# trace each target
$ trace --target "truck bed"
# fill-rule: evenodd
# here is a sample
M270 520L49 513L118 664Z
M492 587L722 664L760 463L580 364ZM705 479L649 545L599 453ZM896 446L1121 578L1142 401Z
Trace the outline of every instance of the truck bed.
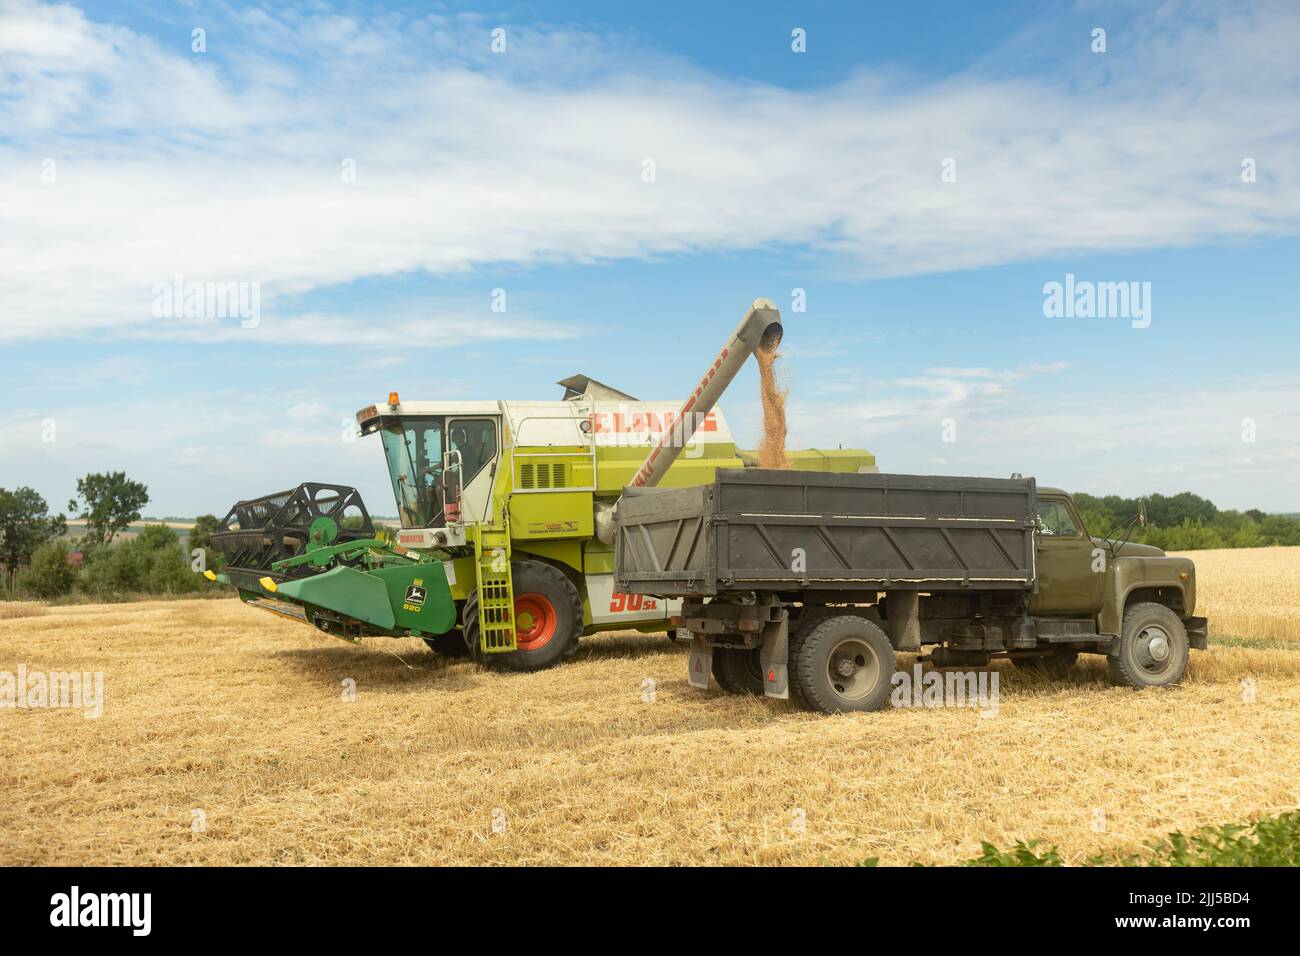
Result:
M873 474L848 474L752 469L720 469L711 484L678 489L627 489L619 504L616 545L616 587L622 592L663 596L712 595L729 591L1030 589L1035 584L1034 533L1036 490L1034 478L1001 479Z

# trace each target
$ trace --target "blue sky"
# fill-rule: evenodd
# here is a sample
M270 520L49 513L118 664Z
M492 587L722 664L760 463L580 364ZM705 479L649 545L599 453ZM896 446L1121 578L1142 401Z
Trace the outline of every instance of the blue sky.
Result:
M1070 489L1130 495L1191 489L1225 506L1300 512L1300 316L1293 289L1300 252L1300 15L1292 4L911 4L654 4L387 5L93 4L79 7L0 1L0 487L30 484L61 508L85 471L122 468L150 485L153 515L222 512L232 501L314 479L356 484L379 514L393 510L378 447L344 440L343 420L395 387L407 398L558 398L556 380L580 370L649 400L681 398L754 296L770 296L784 311L793 446L867 446L889 471L1003 475L1017 470ZM232 317L155 315L153 287L180 274L188 281L258 284L261 322L249 330ZM1150 283L1150 320L1044 316L1045 283L1079 281ZM754 371L745 371L722 403L742 442L753 444L759 424ZM491 310L493 289L506 290L506 312ZM793 289L805 290L807 312L793 312ZM805 30L806 52L791 50L793 29ZM1105 29L1105 52L1093 52L1093 29ZM505 29L505 51L490 49L495 28Z

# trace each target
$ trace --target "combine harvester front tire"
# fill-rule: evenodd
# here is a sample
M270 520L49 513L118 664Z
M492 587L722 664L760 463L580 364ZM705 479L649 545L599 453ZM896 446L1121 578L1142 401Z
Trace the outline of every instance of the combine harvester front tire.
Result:
M463 658L469 655L469 649L463 632L459 627L444 634L424 638L424 641L431 651L450 658Z
M583 606L579 592L570 579L557 568L539 561L523 560L511 562L514 599L516 650L508 653L484 654L481 646L479 624L479 605L477 591L471 592L464 607L464 633L471 655L480 662L519 672L539 671L575 656L583 625Z

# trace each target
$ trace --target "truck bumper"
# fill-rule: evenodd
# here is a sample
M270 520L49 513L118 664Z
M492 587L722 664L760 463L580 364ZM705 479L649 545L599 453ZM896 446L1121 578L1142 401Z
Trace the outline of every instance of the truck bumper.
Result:
M1190 649L1207 650L1208 636L1208 623L1205 617L1191 617L1184 619L1184 624Z

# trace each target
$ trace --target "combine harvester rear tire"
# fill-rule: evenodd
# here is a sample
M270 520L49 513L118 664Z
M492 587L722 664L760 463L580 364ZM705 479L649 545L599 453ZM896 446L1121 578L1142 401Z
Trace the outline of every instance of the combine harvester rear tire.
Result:
M471 592L465 604L463 619L466 644L475 660L519 672L530 672L544 669L575 656L583 625L583 604L577 588L562 571L545 563L525 560L511 562L514 597L515 624L517 651L485 655L481 648L477 591Z

